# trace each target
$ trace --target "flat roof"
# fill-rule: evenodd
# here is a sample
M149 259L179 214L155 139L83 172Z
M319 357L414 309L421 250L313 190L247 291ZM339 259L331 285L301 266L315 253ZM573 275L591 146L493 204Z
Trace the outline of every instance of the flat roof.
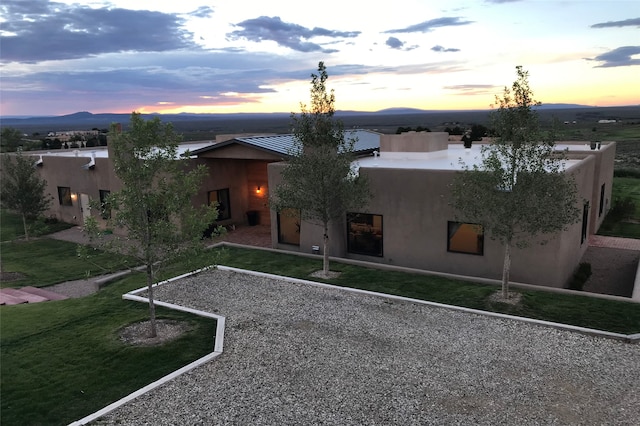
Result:
M23 152L26 154L34 156L41 156L45 157L49 156L58 157L72 157L89 158L93 157L98 158L108 158L108 151L107 147L99 146L101 147L96 147L76 149L60 149L44 151L35 151ZM193 142L183 142L178 145L178 155L184 154L187 150L191 152L215 144L213 141L195 141Z
M470 149L466 149L460 144L450 144L448 149L444 150L429 152L382 152L377 156L364 157L357 160L357 165L362 168L412 169L425 170L447 170L460 171L464 169L464 166L472 167L481 164L481 145L475 143ZM578 163L583 160L564 160L566 169ZM561 146L557 147L561 149L565 149ZM568 147L572 151L575 149Z

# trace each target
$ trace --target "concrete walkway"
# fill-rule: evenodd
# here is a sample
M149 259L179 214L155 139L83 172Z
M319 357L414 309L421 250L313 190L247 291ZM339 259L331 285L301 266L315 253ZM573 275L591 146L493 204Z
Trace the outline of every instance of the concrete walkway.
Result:
M625 238L615 237L596 235L591 235L589 238L589 247L599 247L630 250L640 251L640 239Z

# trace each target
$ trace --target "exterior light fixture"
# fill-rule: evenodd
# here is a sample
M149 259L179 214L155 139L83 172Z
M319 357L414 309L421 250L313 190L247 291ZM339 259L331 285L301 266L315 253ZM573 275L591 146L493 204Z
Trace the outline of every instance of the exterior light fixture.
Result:
M260 185L258 185L256 189L256 193L259 194L261 193L261 189L262 190Z
M78 200L77 199L77 193L71 193L71 199L74 201Z

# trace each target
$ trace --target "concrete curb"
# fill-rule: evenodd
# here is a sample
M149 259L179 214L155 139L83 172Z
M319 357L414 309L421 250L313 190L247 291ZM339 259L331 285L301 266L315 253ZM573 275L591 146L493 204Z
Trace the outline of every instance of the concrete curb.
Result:
M218 269L290 282L315 286L386 298L389 299L425 305L452 310L504 319L508 319L526 323L532 324L590 335L594 336L614 339L624 341L628 343L638 343L640 340L640 333L629 335L582 327L559 323L516 316L445 304L380 293L364 290L338 286L317 282L287 277L219 265Z
M85 425L94 421L125 404L130 402L139 396L159 387L181 375L198 367L216 358L222 354L224 341L224 334L226 318L223 316L160 301L155 301L155 305L214 319L217 320L216 334L214 340L214 346L212 352L173 372L161 378L107 406L83 418L69 424L69 426L76 426ZM148 298L136 295L148 289L146 286L122 295L123 299L146 303L150 302ZM204 268L193 272L181 275L159 283L155 284L154 287L180 279L190 275L194 275L211 268Z
M264 273L219 265L217 269L289 282L354 293L419 304L456 311L510 320L594 336L619 340L629 343L638 343L640 339L640 334L627 335L599 330L527 318L432 302L364 290L338 286L312 281ZM156 305L218 320L213 352L181 368L97 411L81 419L69 424L69 426L76 426L85 425L105 415L121 406L183 374L196 368L218 357L223 353L224 343L224 334L226 323L226 317L219 315L160 301L155 301ZM127 293L121 297L126 300L148 303L148 298L137 295L147 290L146 286ZM212 269L217 268L213 266L177 276L153 285L155 287Z
M330 261L375 269L403 272L421 275L437 276L464 281L501 286L501 280L432 271L364 261L334 257L330 257ZM631 298L627 297L603 294L558 288L541 286L523 283L514 282L510 282L510 287L530 290L597 298L609 300L636 303L640 303L640 265L636 277L636 284L634 288L634 296ZM236 243L222 242L208 246L208 248L224 247L226 246L246 249L267 251L273 253L288 254L315 259L321 259L323 255L318 255L307 253L295 252L291 252L278 249L249 246Z

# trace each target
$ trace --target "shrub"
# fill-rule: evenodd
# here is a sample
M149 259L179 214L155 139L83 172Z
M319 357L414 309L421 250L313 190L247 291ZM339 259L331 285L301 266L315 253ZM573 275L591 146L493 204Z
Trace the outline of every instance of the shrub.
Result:
M587 262L580 263L575 272L569 283L569 289L574 290L582 291L584 286L586 282L592 274L591 264Z

